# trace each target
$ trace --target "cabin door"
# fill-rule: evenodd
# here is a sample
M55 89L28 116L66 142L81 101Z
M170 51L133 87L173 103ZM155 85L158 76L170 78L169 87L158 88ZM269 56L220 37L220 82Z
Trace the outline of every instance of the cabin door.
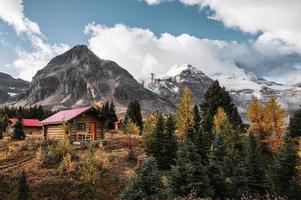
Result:
M90 122L89 127L90 140L95 140L96 138L96 123L94 122Z

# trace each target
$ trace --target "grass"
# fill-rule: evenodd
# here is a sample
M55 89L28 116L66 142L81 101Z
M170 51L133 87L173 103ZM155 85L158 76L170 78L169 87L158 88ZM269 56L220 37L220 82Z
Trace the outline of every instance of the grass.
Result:
M43 149L48 145L38 140L32 139L25 141L0 141L0 189L1 199L11 199L11 195L15 190L17 177L24 169L27 174L30 191L31 199L79 199L84 182L81 177L79 166L86 160L89 153L87 148L83 148L75 147L77 158L71 161L74 168L70 173L58 173L58 166L42 167L36 156L36 151L40 145L44 145ZM109 133L106 136L104 149L96 149L95 155L100 162L100 166L104 167L106 170L100 170L101 176L101 180L95 186L96 189L95 194L97 199L118 199L120 191L124 188L128 180L135 172L136 161L127 159L128 153L128 137L120 133L113 134ZM134 153L135 157L140 159L145 156L143 150L140 136L133 136L134 146Z

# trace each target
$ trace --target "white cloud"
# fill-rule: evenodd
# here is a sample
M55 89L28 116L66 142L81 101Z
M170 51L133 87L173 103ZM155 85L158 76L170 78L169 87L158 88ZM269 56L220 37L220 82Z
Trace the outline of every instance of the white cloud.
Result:
M29 34L41 34L40 28L39 28L38 24L30 20L24 16L24 11L23 4L22 0L0 0L0 18L4 21L6 22L14 28L17 33L17 34L24 33L22 32Z
M0 0L0 18L14 28L18 35L25 34L26 38L31 42L32 51L27 51L20 48L16 48L18 58L11 64L8 66L12 67L17 68L19 72L19 77L30 81L35 73L49 62L51 58L69 49L69 46L65 44L50 44L45 41L45 37L40 30L39 25L35 22L32 21L25 16L24 13L23 0Z
M92 23L86 26L85 31L86 34L90 34L89 45L90 49L94 51L100 58L114 60L137 78L149 76L152 71L159 75L165 73L172 65L177 64L189 63L197 67L208 74L219 72L222 72L232 65L221 60L218 53L222 49L229 44L227 42L201 39L185 34L178 36L174 36L168 33L164 33L158 37L154 35L154 33L147 29L135 28L130 28L122 24L118 24L113 27L108 27Z
M282 54L286 52L290 53L292 51L301 54L301 11L301 0L246 0L242 1L236 0L178 0L182 3L189 6L197 5L201 7L208 7L215 12L208 18L223 22L226 27L237 28L245 32L251 33L253 34L258 33L260 34L258 47L263 48L266 54L268 53L275 54L273 47L281 48L280 50L276 49L276 51ZM159 0L156 4L157 4L165 0Z
M149 5L156 5L162 2L162 0L145 0L145 2Z

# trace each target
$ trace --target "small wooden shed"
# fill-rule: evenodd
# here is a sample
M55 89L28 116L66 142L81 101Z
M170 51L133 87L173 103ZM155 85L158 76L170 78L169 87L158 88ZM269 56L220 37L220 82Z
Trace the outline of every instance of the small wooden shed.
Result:
M69 125L71 130L71 139L74 141L93 141L102 139L103 135L103 129L105 122L98 113L91 105L87 107L79 108L67 110L60 111L57 113L42 121L41 122L43 129L43 134L45 139L63 139L65 135L64 129L62 128L62 124L65 123Z
M37 119L22 119L23 126L23 130L26 136L27 135L40 134L40 131L42 127L39 120ZM14 125L15 125L18 119L16 118L10 118L9 122L8 131L10 134L13 133L14 129Z

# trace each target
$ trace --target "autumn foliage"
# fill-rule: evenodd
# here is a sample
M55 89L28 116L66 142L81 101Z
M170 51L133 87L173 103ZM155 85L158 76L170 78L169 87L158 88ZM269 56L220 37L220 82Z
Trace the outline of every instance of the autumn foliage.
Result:
M281 145L283 141L283 137L285 133L287 124L286 121L286 114L284 110L277 104L276 98L272 97L265 106L254 96L253 99L247 110L247 116L249 120L250 124L249 132L254 133L260 141L264 143L273 151L278 150Z

